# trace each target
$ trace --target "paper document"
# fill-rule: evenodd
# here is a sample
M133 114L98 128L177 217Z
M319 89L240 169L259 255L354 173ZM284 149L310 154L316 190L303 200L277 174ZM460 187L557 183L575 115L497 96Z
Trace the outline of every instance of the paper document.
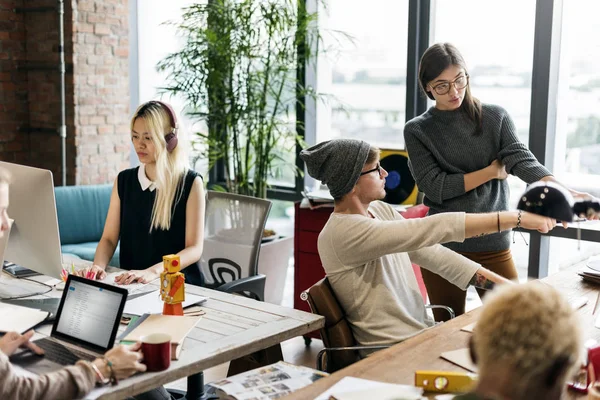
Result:
M477 373L478 371L476 366L472 362L468 348L464 348L456 350L442 353L440 357L467 370L471 372Z
M269 400L279 398L301 388L309 385L328 374L307 367L294 365L281 361L276 363L238 374L209 384L215 388L219 399L252 400Z
M6 332L15 331L22 334L32 328L36 325L43 321L48 317L49 313L44 311L38 310L31 308L18 306L4 303L0 303L0 314L3 318L0 318L0 332Z
M327 400L331 399L342 400L368 399L389 400L393 399L416 400L421 400L423 391L422 388L406 385L393 384L352 377L344 377L337 383L317 397L315 400Z
M123 311L124 314L141 315L146 313L151 314L162 314L164 302L162 301L158 290L156 290L131 300L127 300L126 304ZM183 303L183 308L196 304L201 303L207 300L207 297L185 293L185 300Z
M476 322L475 322L461 328L461 332L462 331L473 333Z

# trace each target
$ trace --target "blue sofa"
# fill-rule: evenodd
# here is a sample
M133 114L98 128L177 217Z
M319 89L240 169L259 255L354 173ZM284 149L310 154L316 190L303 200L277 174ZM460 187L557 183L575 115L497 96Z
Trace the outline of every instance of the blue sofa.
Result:
M105 221L109 206L113 184L104 185L85 185L56 187L55 192L57 213L62 253L67 254L73 254L85 260L93 261L96 248L102 235ZM109 265L119 267L119 245Z

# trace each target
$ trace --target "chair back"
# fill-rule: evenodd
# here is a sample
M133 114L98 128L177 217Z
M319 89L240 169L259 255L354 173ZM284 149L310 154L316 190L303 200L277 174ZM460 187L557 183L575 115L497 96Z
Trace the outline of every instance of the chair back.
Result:
M229 282L258 274L258 260L263 232L271 205L270 201L247 196L208 190L207 195L205 226L204 247L200 262L200 267L208 287L217 287Z
M327 277L325 277L316 283L303 293L303 299L308 302L312 312L316 314L321 315L325 318L325 323L324 327L320 329L320 334L326 348L343 347L351 347L357 344L347 320L344 312L335 295ZM345 367L359 360L358 352L354 351L341 351L339 352L330 352L327 357L327 371L335 371Z

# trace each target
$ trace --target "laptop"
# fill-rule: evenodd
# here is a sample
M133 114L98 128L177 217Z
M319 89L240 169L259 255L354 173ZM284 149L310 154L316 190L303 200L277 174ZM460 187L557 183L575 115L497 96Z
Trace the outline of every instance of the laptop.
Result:
M68 365L73 365L78 359L92 360L103 355L107 351L113 347L123 311L128 295L127 289L80 277L73 275L69 275L58 308L50 336L33 341L46 352L41 357L28 350L24 350L10 357L11 362L33 373L40 374L51 372Z

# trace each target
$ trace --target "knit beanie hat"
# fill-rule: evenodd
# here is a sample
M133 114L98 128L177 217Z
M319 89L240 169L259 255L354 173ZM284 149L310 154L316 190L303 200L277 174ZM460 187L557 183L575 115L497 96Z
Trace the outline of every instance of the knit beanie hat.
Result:
M327 185L331 194L334 199L338 199L352 190L359 178L368 156L370 145L362 140L348 139L335 139L317 144L305 150L301 151L300 156L302 160L306 163L309 175Z

